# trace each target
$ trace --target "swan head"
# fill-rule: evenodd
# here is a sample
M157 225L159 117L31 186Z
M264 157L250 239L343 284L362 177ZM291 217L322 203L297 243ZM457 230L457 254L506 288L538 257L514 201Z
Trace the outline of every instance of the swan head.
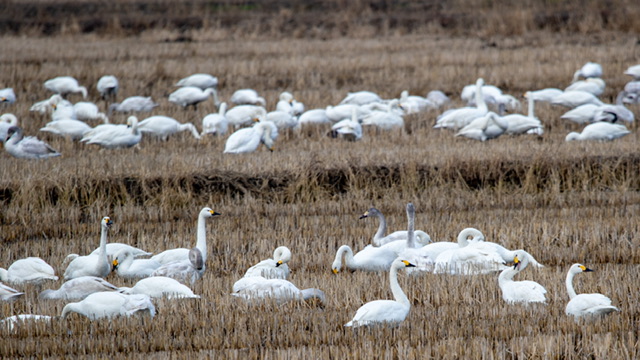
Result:
M285 92L287 91L280 93L279 99L280 101L284 101L290 103L290 105L293 101L293 95L289 92Z
M570 269L570 273L577 274L577 273L588 272L593 272L593 270L581 264L577 263L575 265L574 263Z
M379 210L375 208L371 208L368 210L362 215L358 218L361 219L366 218L372 216L378 216L381 214Z
M396 259L392 265L392 267L399 268L397 269L402 268L415 267L417 266L407 260Z
M206 207L201 210L200 215L207 217L211 217L221 215L221 214L211 209L211 208Z
M14 114L10 113L6 113L0 116L0 122L4 122L8 123L13 126L17 125L18 121L17 117Z
M103 228L107 229L112 226L113 223L110 217L103 217L102 221L101 222Z
M565 137L565 141L567 142L577 140L579 139L580 134L576 132L571 132Z
M273 254L273 258L276 262L276 267L278 267L290 261L291 259L291 252L286 246L282 246L277 248L276 248Z

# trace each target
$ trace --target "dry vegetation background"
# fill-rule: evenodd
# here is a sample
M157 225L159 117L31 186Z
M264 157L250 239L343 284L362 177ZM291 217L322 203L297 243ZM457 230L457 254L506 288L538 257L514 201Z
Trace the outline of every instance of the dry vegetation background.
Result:
M547 130L543 137L504 137L485 143L454 138L450 132L432 130L437 111L407 117L404 133L366 132L361 142L347 143L324 137L325 129L305 129L300 133L281 134L274 151L235 156L222 155L225 138L208 138L198 141L185 134L163 143L143 139L142 150L103 151L36 132L48 119L28 112L30 105L49 96L41 84L54 76L71 75L90 88L90 99L98 100L95 84L102 74L115 74L120 80L119 100L132 95L152 96L161 105L154 112L200 125L203 116L216 110L211 101L186 112L166 100L177 80L196 71L218 75L220 96L226 100L235 89L249 87L259 90L273 108L280 91L289 90L310 109L337 103L349 91L372 90L387 98L398 97L403 89L424 96L430 89L443 89L458 106L460 89L480 77L517 97L528 90L567 86L575 70L588 60L603 64L607 89L603 98L610 103L629 78L621 72L640 61L638 6L632 1L526 1L517 6L502 1L364 2L254 2L90 1L41 1L7 1L0 4L0 88L13 86L19 101L0 110L17 114L27 132L48 140L64 156L44 161L27 161L0 154L0 267L27 256L41 256L62 274L67 253L87 253L99 245L99 219L108 214L115 222L109 241L128 243L150 251L194 246L197 212L206 204L224 215L208 221L209 256L206 275L193 289L203 297L197 301L155 301L159 313L154 319L120 318L92 322L80 317L23 327L14 334L0 328L0 357L125 357L306 358L496 358L631 359L640 357L638 295L640 228L637 218L640 202L638 134L634 124L632 134L614 143L564 143L565 134L580 127L559 121L563 110L540 104L536 110ZM347 330L342 327L365 301L391 298L386 274L331 273L330 266L337 248L344 243L358 250L368 244L378 223L357 217L372 205L386 213L392 231L406 228L404 205L411 200L417 207L417 225L437 241L452 241L464 227L477 227L490 239L512 249L525 248L547 267L527 270L518 277L537 281L548 289L548 306L509 306L502 301L496 275L470 277L440 276L408 277L401 274L400 282L414 305L408 318L398 329ZM301 305L249 307L228 296L232 285L249 266L266 257L280 244L294 251L292 282L302 288L316 287L325 291L329 299L323 308ZM600 292L609 296L622 312L597 321L577 323L563 314L568 297L563 284L567 269L578 261L597 271L576 278L577 292ZM44 288L57 288L61 282L19 287L28 295L13 304L0 303L0 317L26 313L59 315L65 302L39 302L35 295ZM107 280L122 286L132 285L113 274ZM125 117L117 114L111 121L124 123Z

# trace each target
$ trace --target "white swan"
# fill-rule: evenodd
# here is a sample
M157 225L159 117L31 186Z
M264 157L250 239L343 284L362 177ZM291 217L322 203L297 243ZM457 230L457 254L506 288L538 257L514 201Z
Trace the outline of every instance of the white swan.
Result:
M179 298L200 298L200 296L193 293L193 291L187 286L172 278L161 276L153 276L139 280L132 288L121 288L125 294L141 294L146 295L152 298L160 298L165 297L170 299Z
M404 109L405 114L412 114L421 112L437 106L422 96L410 95L409 94L408 90L403 90L401 94L399 101L400 106Z
M18 118L13 114L9 113L5 113L0 116L0 142L4 143L7 139L7 135L9 127L17 126L18 124Z
M259 120L266 117L266 110L263 106L249 105L240 105L234 107L226 112L225 115L229 124L234 126L236 128L244 126L250 125Z
M115 98L119 89L119 84L118 80L115 76L111 75L104 75L97 81L96 87L100 94L103 99Z
M509 126L508 122L494 112L488 112L483 116L475 119L458 131L455 135L456 137L461 136L471 139L482 141L484 141L497 138L506 132Z
M599 293L583 294L577 294L574 289L573 284L573 279L577 273L590 272L594 270L592 270L580 264L573 264L567 273L566 282L566 287L570 300L566 306L565 311L566 315L572 315L576 317L603 315L616 311L621 311L616 307L611 305L611 299Z
M521 134L528 133L533 130L535 130L537 134L541 134L543 127L539 119L536 118L535 113L535 101L533 96L528 96L528 112L527 116L519 114L510 114L502 117L503 121L507 122L508 126L506 130L506 134L516 135Z
M598 78L587 78L587 79L575 82L570 85L564 89L565 92L572 91L584 91L592 94L596 97L602 95L606 87L606 83L602 79Z
M340 102L341 105L348 104L358 105L358 106L372 103L376 103L383 102L379 95L373 92L369 91L359 91L354 93L349 92L345 98Z
M635 118L634 113L624 106L623 100L627 95L627 91L620 91L617 96L615 104L606 104L597 108L593 117L593 121L605 121L615 123L615 122L622 121L630 123L634 122Z
M399 285L397 277L397 273L399 269L416 266L405 260L397 259L391 264L389 277L390 285L394 300L378 300L366 303L358 309L353 319L343 326L354 327L376 325L387 325L396 326L403 322L409 313L411 305L407 297Z
M61 154L43 141L31 136L24 137L22 129L16 126L12 126L7 131L7 139L5 142L5 150L11 155L17 158L38 159L61 156Z
M237 105L245 105L245 104L266 106L266 102L264 98L259 96L255 90L251 89L241 89L235 91L232 95L230 99L231 102Z
M203 207L199 213L197 223L197 236L196 247L200 250L204 264L206 264L207 254L206 223L206 219L215 216L222 215L208 207ZM150 258L162 264L165 264L176 261L189 261L189 255L190 249L184 248L178 248L174 249L166 250L165 251Z
M266 113L265 120L269 121L274 123L278 129L294 128L298 126L298 120L296 116L288 112L282 111L274 111Z
M451 101L449 97L443 92L439 90L432 90L426 95L426 99L436 106L438 108L439 108L450 103Z
M278 132L276 126L272 122L266 121L262 121L255 124L250 128L244 128L237 131L230 135L225 144L224 153L248 153L256 151L261 143L265 145L269 151L274 151L274 137L277 137Z
M572 82L577 81L580 77L589 78L598 78L602 77L603 72L600 64L593 62L587 62L578 70L574 74Z
M635 80L640 80L640 64L632 66L631 66L627 68L624 72L625 76L626 75L632 76Z
M332 122L327 115L326 109L313 109L305 112L300 115L298 121L300 125L307 124L328 124Z
M197 87L203 90L210 88L217 88L219 82L217 77L204 73L197 73L179 80L174 86L185 87Z
M83 99L87 97L87 89L83 86L79 86L78 82L75 78L68 76L61 76L45 81L44 86L46 89L58 94L60 94L64 96L70 93L80 93L83 95Z
M189 252L189 259L187 260L176 261L161 265L150 275L153 277L168 277L176 280L184 284L188 283L192 285L203 276L205 268L201 251L197 248L192 248Z
M351 104L341 104L343 105L331 106L327 106L325 110L325 114L330 121L334 123L346 119L352 119L352 116L354 109L357 111L357 120L371 112L369 111L359 105Z
M601 106L593 104L585 104L577 107L568 111L561 116L561 119L565 119L579 124L585 124L593 122L596 111Z
M94 103L84 101L86 102L78 102L73 105L74 115L75 113L75 119L85 121L97 120L105 123L109 123L109 120L105 113L100 112L98 106Z
M36 112L41 114L45 114L53 109L54 106L61 102L65 101L60 94L54 94L49 98L45 100L35 103L31 106L29 111Z
M61 285L59 289L55 290L49 289L42 291L39 295L39 299L63 299L67 300L74 299L82 299L95 292L120 291L120 289L114 285L99 277L91 276L81 276L67 281Z
M112 262L114 270L116 271L118 275L124 278L139 278L151 276L152 273L162 265L158 262L151 259L134 259L134 255L127 249L123 249L116 253Z
M47 280L58 280L58 276L56 276L53 268L42 259L38 257L28 257L28 258L17 260L10 265L7 270L0 268L0 281L3 281L15 284L28 283L36 282L37 283Z
M434 128L447 128L458 129L462 128L470 123L475 119L483 116L487 114L488 110L483 94L484 79L479 78L476 83L476 89L478 89L475 93L476 103L477 107L467 107L449 110L445 112L438 117Z
M435 259L435 264L434 273L446 273L456 275L466 275L485 274L504 269L504 259L498 251L493 243L485 245L484 236L478 229L468 228L462 231L458 237L458 247L446 250L439 253ZM474 237L470 242L468 239L469 235Z
M213 88L208 88L204 90L198 87L192 86L188 86L179 88L169 95L168 99L170 103L171 102L181 106L185 108L191 105L196 109L199 103L205 101L212 96L215 104L217 107L219 103L216 90Z
M129 295L117 292L98 292L88 296L80 302L70 303L64 307L61 315L64 320L70 313L74 312L87 317L92 320L117 316L130 316L138 312L148 312L152 318L155 314L155 308L148 295L140 294Z
M386 271L397 256L397 252L390 248L389 245L396 243L393 242L380 247L376 247L369 245L354 255L352 249L347 245L343 245L337 250L335 258L332 264L332 271L337 274L341 270L343 263L343 256L344 258L344 264L348 270L377 271Z
M573 108L586 104L592 104L600 106L604 104L604 103L591 93L583 91L567 91L557 96L552 100L551 104L556 105Z
M212 134L217 136L221 136L226 134L228 130L229 122L226 116L225 117L227 106L226 101L220 104L218 113L214 113L206 115L202 120L202 131L201 136L204 136L206 134Z
M291 251L285 246L280 246L275 249L273 253L273 258L263 260L252 266L245 272L244 277L261 276L268 279L287 279L289 276L290 270L287 264L291 259ZM237 291L234 285L234 292Z
M138 119L134 116L130 116L127 121L127 127L117 126L109 127L97 132L87 132L81 141L90 144L96 144L108 149L123 148L133 147L139 143L142 138L142 134L138 126Z
M51 117L52 121L56 121L64 119L77 119L74 105L68 101L63 99L56 103L51 105L51 111L52 109Z
M241 298L248 302L253 304L260 303L267 301L273 301L277 304L282 304L291 301L305 301L313 299L318 299L323 305L326 297L322 290L311 288L301 290L292 283L287 280L281 279L268 279L258 276L251 277L242 277L243 284L237 292L234 291L231 295Z
M3 301L7 301L11 302L16 300L20 297L24 295L24 293L5 285L1 283L0 284L0 300Z
M362 118L361 125L366 126L375 126L380 129L384 130L403 129L404 127L404 121L401 115L403 111L397 99L394 99L389 103L388 108L384 111L372 111L367 115Z
M200 139L200 135L195 126L191 123L186 123L182 124L173 118L165 116L152 116L145 119L138 124L139 130L143 133L149 134L158 137L164 141L166 141L169 136L184 131L189 131L195 139Z
M511 304L518 303L546 303L546 289L536 282L527 280L523 281L513 281L513 277L525 269L529 262L529 254L525 252L520 252L516 251L516 255L513 259L514 265L503 270L498 277L498 283L501 290L504 301Z
M377 217L379 221L379 225L377 230L372 239L372 245L377 246L381 246L394 241L400 241L398 240L406 241L408 232L407 230L396 231L388 235L385 235L387 230L387 224L386 219L380 210L372 207L358 218L361 219L372 217ZM415 233L417 244L424 245L430 244L431 240L430 236L425 232L420 230L416 230Z
M285 91L280 94L278 103L276 105L276 111L282 111L294 116L298 116L304 112L304 104L296 101L291 93Z
M152 110L159 105L153 101L151 97L136 96L132 96L125 99L120 103L114 103L109 106L109 114L115 111L118 112L148 112Z
M586 126L581 133L571 132L566 136L565 141L571 141L578 140L583 141L587 140L604 141L612 141L630 134L630 131L623 125L606 122L596 122Z
M112 258L114 257L116 253L125 249L132 253L135 258L145 256L149 256L153 254L127 244L119 243L107 243L106 248L107 255ZM100 251L100 246L91 252L90 255L98 255Z
M113 223L109 217L104 217L101 221L100 251L98 255L79 256L72 260L65 270L64 277L65 281L82 276L94 276L104 278L111 272L112 268L108 260L106 251L107 235L108 230L112 225Z
M47 132L67 138L73 140L79 140L83 138L86 133L92 130L91 126L82 121L73 119L60 119L48 123L38 131Z
M329 134L330 137L335 138L340 137L346 140L351 141L357 141L361 139L363 134L362 126L358 120L357 109L354 107L352 110L352 115L351 119L346 119L339 121L332 125L331 130Z
M14 88L3 88L5 89L0 89L0 103L6 103L10 104L15 103L16 99L15 93L13 89Z
M556 88L547 88L539 90L531 91L527 91L523 96L528 99L531 98L535 101L545 102L550 103L554 98L563 93L563 90Z

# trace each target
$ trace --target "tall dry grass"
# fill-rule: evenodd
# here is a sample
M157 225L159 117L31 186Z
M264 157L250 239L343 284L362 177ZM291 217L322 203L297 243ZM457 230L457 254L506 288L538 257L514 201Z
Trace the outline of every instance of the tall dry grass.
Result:
M621 72L638 60L634 36L603 31L594 36L538 32L516 37L489 36L475 37L398 35L376 38L227 40L219 30L193 30L190 43L165 42L179 34L166 28L131 38L113 38L93 35L28 38L5 36L2 40L0 87L13 86L20 101L1 110L18 114L27 133L45 138L64 155L47 161L27 161L0 156L0 238L3 248L0 267L27 256L41 256L63 274L63 258L71 252L86 254L98 245L100 219L107 214L115 221L109 238L156 252L169 248L194 246L196 215L205 204L224 214L208 221L209 257L206 274L193 290L203 298L196 301L155 300L159 313L154 319L120 318L92 322L78 316L45 324L31 324L11 333L1 328L0 357L99 357L122 355L129 357L320 358L590 358L637 358L639 227L635 217L640 208L637 133L612 143L564 143L565 134L580 127L559 121L562 110L542 105L536 110L546 129L544 137L506 137L485 143L467 141L431 128L438 111L407 117L404 132L383 133L367 129L362 142L338 142L323 135L327 129L306 129L300 133L282 134L275 151L236 156L223 155L224 138L196 140L184 134L163 143L144 139L140 149L105 151L36 132L48 119L28 112L29 105L50 95L41 87L44 80L59 75L73 75L90 88L90 99L98 99L94 84L101 75L111 73L121 80L120 99L133 95L150 95L161 104L155 112L199 124L204 115L217 109L207 102L196 110L183 110L165 101L177 79L197 71L219 75L221 96L227 99L236 88L253 87L266 96L271 109L281 91L289 90L310 109L336 103L349 91L374 90L386 98L397 97L404 88L421 95L438 88L451 95L457 107L460 89L480 76L517 96L530 89L567 86L576 68L588 60L602 63L608 87L603 98L610 102L628 79ZM426 275L399 279L413 305L409 318L398 329L347 330L342 327L365 301L390 298L386 274L344 273L334 276L328 268L339 245L347 244L358 250L369 244L377 223L357 217L372 205L382 209L394 231L406 227L404 205L411 200L417 206L417 225L438 241L452 241L463 227L477 227L491 240L513 249L524 248L547 266L539 270L527 269L519 278L538 281L548 289L548 306L509 306L502 301L495 275L464 277ZM292 281L301 288L318 287L328 294L324 308L298 304L249 307L228 296L233 283L254 263L269 256L277 245L286 245L294 252ZM563 314L567 299L563 278L573 262L582 262L598 271L575 278L578 291L606 293L622 311L599 321L577 323ZM37 292L58 283L20 286L27 296L13 304L0 303L0 316L26 313L59 315L65 303L37 301ZM133 284L111 274L107 280L123 287ZM126 117L117 114L111 120L122 123Z

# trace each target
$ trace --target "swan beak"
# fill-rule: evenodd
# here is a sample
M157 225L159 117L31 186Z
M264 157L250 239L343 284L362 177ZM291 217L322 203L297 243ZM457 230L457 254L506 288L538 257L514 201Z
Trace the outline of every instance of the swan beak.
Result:
M336 268L333 268L332 271L334 274L338 274L339 272L340 271Z
M221 215L221 214L214 211L215 210L210 210L210 214L213 216Z
M404 260L401 261L405 264L406 267L415 267L417 266L413 264L408 261Z
M283 261L281 260L276 263L276 267L278 267L283 264Z
M119 264L117 259L114 259L112 263L114 269L117 269L118 265Z
M581 265L580 267L583 272L593 272L593 270L584 266L585 265Z
M368 211L366 212L362 215L358 218L360 219L367 218L369 216L369 212Z
M520 264L520 260L518 259L517 254L514 258L514 269L517 269L519 264Z
M256 118L253 119L254 122L260 122L260 119L256 117Z
M268 149L270 150L268 151L273 152L275 149L275 147L272 147Z
M106 221L106 225L109 227L113 224L112 220L109 218L107 218Z
M5 97L0 97L0 102L3 102L7 100L7 98Z

